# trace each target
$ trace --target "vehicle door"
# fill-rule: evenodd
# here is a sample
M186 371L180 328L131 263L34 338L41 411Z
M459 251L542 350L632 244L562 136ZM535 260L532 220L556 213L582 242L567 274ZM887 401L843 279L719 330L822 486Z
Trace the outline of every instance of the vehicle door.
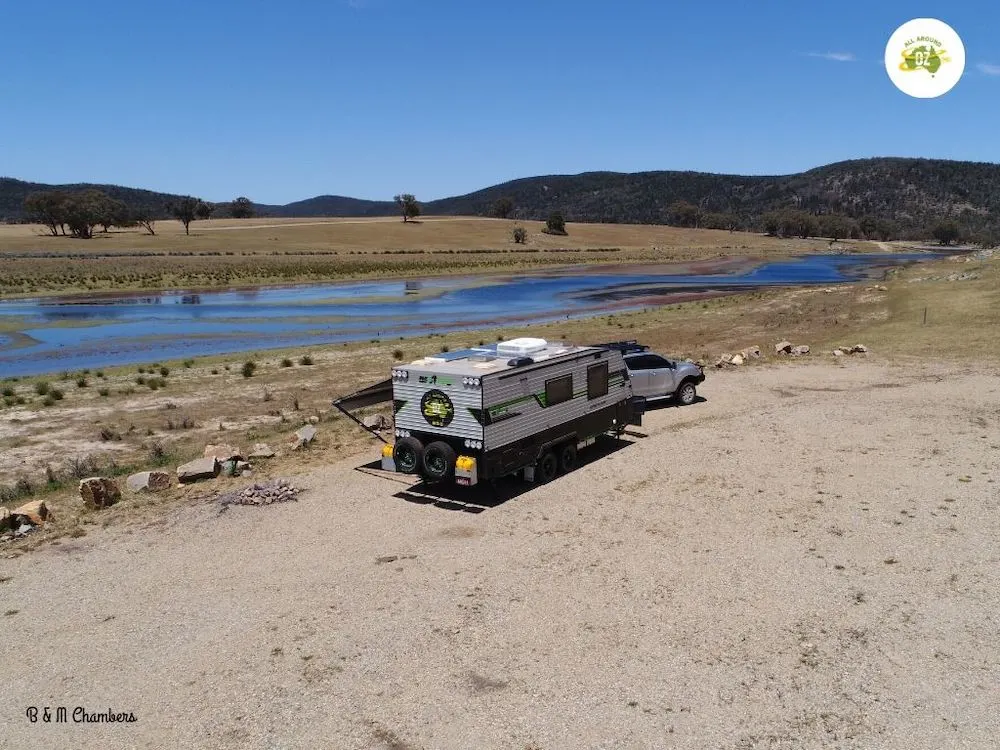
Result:
M675 367L672 362L659 355L651 354L645 355L649 362L649 366L647 370L648 380L649 397L665 396L674 393L676 388L675 377Z
M653 363L649 355L643 354L624 358L626 363L632 387L633 395L648 396L652 395L650 391L650 368Z

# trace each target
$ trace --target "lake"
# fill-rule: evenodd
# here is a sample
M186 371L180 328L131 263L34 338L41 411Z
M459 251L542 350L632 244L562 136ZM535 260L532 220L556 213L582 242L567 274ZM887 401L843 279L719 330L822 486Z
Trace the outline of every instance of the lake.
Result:
M813 255L766 262L731 259L717 263L690 264L683 273L658 273L660 269L640 266L579 267L521 275L490 275L317 284L240 290L99 294L0 301L0 376L27 375L280 348L402 337L519 323L540 322L639 308L762 287L817 284L827 285L883 276L888 267L941 257L933 253L861 255Z

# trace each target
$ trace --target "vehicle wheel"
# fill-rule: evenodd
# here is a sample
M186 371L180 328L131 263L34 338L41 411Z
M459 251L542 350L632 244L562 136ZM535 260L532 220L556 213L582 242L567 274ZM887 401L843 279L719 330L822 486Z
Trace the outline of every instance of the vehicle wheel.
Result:
M433 481L442 481L453 474L457 457L455 450L445 442L435 441L428 445L424 450L422 463L424 476Z
M415 474L420 470L422 463L424 448L421 442L417 438L409 437L405 437L398 440L395 445L393 451L393 459L395 463L397 471L407 474Z
M555 454L551 451L547 451L542 456L537 463L535 469L535 480L537 484L543 484L552 481L556 476L558 472L558 462Z
M695 402L697 395L695 383L688 381L682 383L677 392L676 397L679 404L685 406L691 405Z
M568 473L575 469L577 465L578 457L576 445L572 443L567 443L560 448L558 458L559 468L562 473Z

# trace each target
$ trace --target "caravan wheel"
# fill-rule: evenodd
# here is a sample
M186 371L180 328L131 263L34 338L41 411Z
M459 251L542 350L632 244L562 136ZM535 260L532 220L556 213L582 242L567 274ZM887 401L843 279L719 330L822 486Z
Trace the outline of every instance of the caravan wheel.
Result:
M423 452L423 464L424 476L433 481L439 481L447 478L454 472L457 455L454 449L446 443L441 441L436 441L429 444Z
M393 459L396 465L397 471L407 474L416 474L421 468L424 451L424 447L418 438L409 437L405 437L398 440L393 450Z
M559 450L559 468L564 473L568 473L576 468L578 458L576 445L571 442L563 445Z
M542 484L552 481L556 476L558 471L558 462L555 453L548 451L542 455L537 463L535 469L535 483Z

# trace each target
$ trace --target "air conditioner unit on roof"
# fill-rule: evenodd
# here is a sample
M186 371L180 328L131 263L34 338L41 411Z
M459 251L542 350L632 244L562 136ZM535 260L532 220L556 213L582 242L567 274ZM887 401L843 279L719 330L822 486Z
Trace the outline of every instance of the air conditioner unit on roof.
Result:
M497 353L502 356L518 357L525 356L530 356L531 354L545 349L548 344L546 340L538 338L529 338L519 338L508 341L502 342L497 345Z

